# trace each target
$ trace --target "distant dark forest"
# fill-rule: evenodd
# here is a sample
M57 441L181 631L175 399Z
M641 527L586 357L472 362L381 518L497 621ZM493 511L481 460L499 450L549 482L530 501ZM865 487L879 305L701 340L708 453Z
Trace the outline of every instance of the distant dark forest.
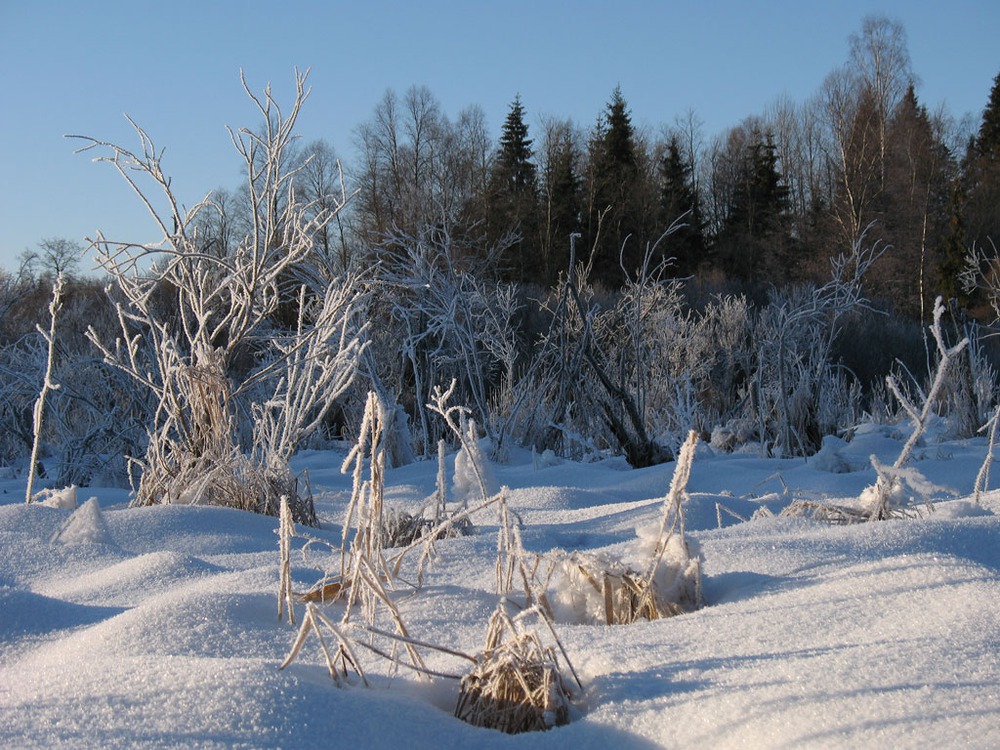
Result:
M866 278L869 294L900 315L927 320L937 294L966 307L976 302L963 291L960 277L968 250L1000 235L1000 85L985 93L982 124L957 122L945 111L929 112L918 95L903 27L883 17L870 17L850 41L846 63L830 74L819 91L806 103L782 100L706 142L696 112L686 112L654 133L639 131L631 121L626 91L616 88L591 127L552 117L532 132L525 103L514 97L498 143L492 142L481 110L473 105L450 120L425 86L386 94L368 120L357 127L353 160L346 164L346 190L358 193L340 220L321 237L322 251L343 266L392 234L414 235L422 226L441 225L476 265L502 279L549 288L569 266L569 234L578 233L577 261L592 261L591 281L612 290L637 273L647 250L675 221L680 227L657 247L656 260L671 259L668 274L692 279L704 289L758 293L770 286L825 281L830 273L829 258L849 250L867 230L866 242L878 242L887 250ZM305 146L299 157L314 157L305 168L305 187L312 198L330 192L336 174L334 149L322 141ZM236 241L237 216L219 216L204 236L224 246ZM238 194L224 196L234 215L241 201Z

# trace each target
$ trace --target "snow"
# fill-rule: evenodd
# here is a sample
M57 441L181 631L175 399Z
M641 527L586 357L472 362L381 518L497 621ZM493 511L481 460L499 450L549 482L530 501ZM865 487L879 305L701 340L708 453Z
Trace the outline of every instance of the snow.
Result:
M670 619L619 626L558 623L558 634L583 682L567 726L515 738L467 725L452 717L458 686L449 680L427 681L407 672L337 688L312 641L286 670L279 669L294 641L298 627L278 620L278 520L221 508L172 505L128 510L121 491L87 487L80 508L24 505L24 479L0 477L0 744L12 748L178 747L231 748L412 748L525 746L591 748L724 747L1000 747L1000 492L987 492L979 505L971 497L986 441L930 441L916 448L912 465L930 485L946 488L918 518L836 527L805 518L750 517L763 506L775 512L797 499L854 505L876 478L870 457L890 466L905 442L906 429L867 424L847 440L831 440L810 460L761 458L699 446L692 470L684 522L702 557L706 608ZM513 450L509 463L492 467L521 521L524 545L531 553L561 549L626 560L659 525L673 464L633 472L618 459L582 464ZM397 606L413 637L476 654L495 605L496 510L477 513L474 535L442 540L421 591L397 587ZM350 496L351 478L338 473L344 455L313 451L297 456L296 469L308 469L324 529L303 531L339 547L339 517ZM426 461L388 471L385 503L413 511L435 490L437 461ZM316 545L308 557L292 556L294 587L302 592L318 580L329 561ZM449 671L462 670L453 657L429 651L427 665ZM386 673L376 657L366 657L369 677Z

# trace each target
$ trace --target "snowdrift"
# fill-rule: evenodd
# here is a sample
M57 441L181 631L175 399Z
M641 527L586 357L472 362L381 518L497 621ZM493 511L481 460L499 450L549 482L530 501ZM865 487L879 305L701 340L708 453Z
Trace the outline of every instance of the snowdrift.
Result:
M616 626L560 622L557 631L584 685L575 694L567 726L512 737L466 724L453 716L458 684L382 670L372 687L334 686L313 643L288 668L279 671L297 628L278 619L278 520L216 507L159 506L127 510L120 491L79 488L80 509L23 505L23 482L3 478L0 511L0 746L21 748L168 747L268 748L363 747L379 748L504 747L644 748L659 747L1000 747L1000 496L988 493L979 505L969 498L986 442L929 442L916 453L914 465L945 492L920 518L845 526L777 516L747 520L763 506L776 512L796 498L850 504L875 480L868 455L890 460L903 438L888 428L871 428L808 459L776 460L698 450L685 507L687 532L702 551L705 608L667 619ZM637 531L658 524L673 465L632 472L616 459L590 464L538 460L516 451L507 465L493 467L499 483L507 486L527 551L566 550L625 559L640 541ZM488 618L495 607L496 514L487 509L474 518L476 534L438 541L438 554L418 594L398 586L396 603L415 637L469 653L481 648ZM297 457L297 468L309 468L324 529L309 532L339 546L339 518L350 494L350 478L338 474L343 456L316 451ZM414 510L434 490L437 465L427 461L388 472L386 504ZM322 574L323 554L294 554L291 573L297 590L306 590ZM428 652L428 665L448 671L450 656Z

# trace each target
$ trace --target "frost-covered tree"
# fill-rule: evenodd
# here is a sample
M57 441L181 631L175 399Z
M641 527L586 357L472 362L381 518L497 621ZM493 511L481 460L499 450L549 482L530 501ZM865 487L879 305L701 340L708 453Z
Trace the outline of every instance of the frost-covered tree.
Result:
M448 222L439 227L426 227L417 235L398 233L388 238L381 249L380 279L382 292L375 313L387 315L375 336L388 332L381 348L391 356L378 363L385 372L401 366L402 370L384 379L393 383L397 391L407 390L419 438L419 447L425 454L434 449L439 435L433 435L426 406L435 387L455 379L459 396L470 405L474 418L495 438L505 430L492 418L512 403L519 338L515 320L518 303L512 285L494 282L475 259L501 254L510 242L509 235L492 245L471 247L451 234Z
M287 459L351 380L363 345L362 307L365 293L356 276L341 277L322 286L312 262L316 235L332 220L342 203L323 211L297 197L296 182L302 167L289 159L297 117L307 97L306 74L296 73L296 98L286 114L266 87L261 97L242 82L263 124L259 130L230 130L233 145L245 164L249 217L248 232L228 255L203 252L198 233L198 216L212 209L211 196L184 213L177 201L149 134L133 122L141 147L138 153L87 136L84 151L98 150L97 161L110 163L141 199L163 236L158 244L140 244L112 241L99 234L92 244L101 267L113 281L119 326L117 340L110 341L91 330L90 337L108 362L148 389L157 403L135 503L188 502L223 504L277 515L282 493L298 500L297 484L288 469ZM297 320L289 330L274 329L273 317L293 282L297 288ZM256 415L255 446L238 443L237 419L240 412ZM295 520L316 521L310 507L298 502ZM251 401L238 410L238 400Z

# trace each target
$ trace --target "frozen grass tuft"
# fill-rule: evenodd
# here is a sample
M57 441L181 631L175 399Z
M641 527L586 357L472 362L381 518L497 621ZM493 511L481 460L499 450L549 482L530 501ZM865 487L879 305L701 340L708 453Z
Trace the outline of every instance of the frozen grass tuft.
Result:
M537 607L526 610L512 619L507 613L505 601L501 601L489 621L484 652L476 659L474 667L461 679L461 688L455 715L462 720L475 726L494 729L510 734L546 730L568 723L572 694L562 673L560 653L568 668L572 669L557 638L558 653L555 646L544 644L536 632L525 627L524 620L531 615L545 622L554 638L554 632L544 615Z

